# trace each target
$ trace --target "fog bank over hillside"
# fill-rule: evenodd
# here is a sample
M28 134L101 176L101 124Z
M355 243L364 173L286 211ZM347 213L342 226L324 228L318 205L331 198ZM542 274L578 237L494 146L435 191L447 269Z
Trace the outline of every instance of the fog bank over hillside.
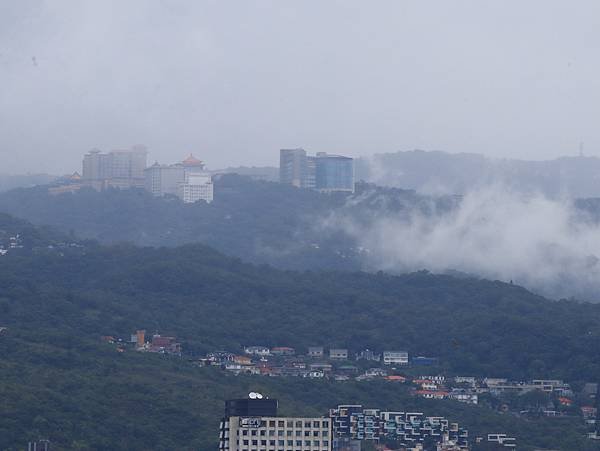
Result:
M323 224L326 229L342 231L352 236L365 248L366 264L370 269L402 272L424 269L439 273L450 271L459 271L487 278L511 281L545 295L556 298L573 296L592 301L600 301L600 226L568 200L554 200L542 195L524 195L499 184L469 192L455 208L433 214L423 214L416 210L373 215L368 221L358 221L350 215L345 215L342 210L333 213Z
M357 160L356 167L356 178L380 185L413 189L429 194L464 194L474 189L480 189L491 184L503 184L518 192L531 193L540 192L552 198L568 197L600 197L600 158L580 156L559 158L554 160L532 161L509 159L492 159L480 154L464 153L455 154L438 151L413 150L378 154Z

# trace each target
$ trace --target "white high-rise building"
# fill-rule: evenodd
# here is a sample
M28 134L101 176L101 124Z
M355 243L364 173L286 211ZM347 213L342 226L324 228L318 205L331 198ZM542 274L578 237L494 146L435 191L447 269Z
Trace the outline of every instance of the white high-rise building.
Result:
M185 174L185 181L178 184L178 196L182 199L184 203L192 203L203 200L209 203L213 201L213 185L211 176L209 173L201 172L191 172Z
M203 200L209 203L213 201L213 186L211 174L204 171L204 163L191 155L181 163L170 165L161 165L157 163L146 169L145 174L145 189L156 196L172 195L176 195L186 203L192 203Z
M401 365L408 365L409 361L409 356L408 352L404 351L383 351L383 363L386 365L390 365L394 364Z
M156 163L145 170L145 189L155 196L174 195L178 195L178 185L184 181L185 170L183 164L163 165Z

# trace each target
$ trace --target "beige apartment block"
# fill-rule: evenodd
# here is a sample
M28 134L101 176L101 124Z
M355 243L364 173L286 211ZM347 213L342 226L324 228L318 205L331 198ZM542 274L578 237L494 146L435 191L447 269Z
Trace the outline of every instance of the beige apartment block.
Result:
M221 424L220 451L331 451L332 447L331 428L331 419L318 417L310 418L282 417L239 417L233 416L223 420Z

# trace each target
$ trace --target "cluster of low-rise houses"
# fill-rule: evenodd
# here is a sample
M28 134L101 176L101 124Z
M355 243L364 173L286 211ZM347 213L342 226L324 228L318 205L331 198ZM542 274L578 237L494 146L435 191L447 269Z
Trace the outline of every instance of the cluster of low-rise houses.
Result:
M117 345L117 352L125 352L129 347L139 352L147 352L182 356L182 349L181 344L177 341L176 337L170 336L164 336L157 333L147 339L145 330L138 330L127 340L110 336L101 336L102 341Z
M440 363L436 357L411 357L407 351L384 351L379 353L366 349L355 354L344 348L309 347L306 353L300 354L290 347L247 346L239 353L224 351L210 352L200 360L200 364L218 366L234 375L247 374L286 377L302 377L316 379L326 378L337 381L365 381L380 380L404 384L413 396L441 400L446 399L469 404L478 404L482 395L502 399L508 394L520 395L535 391L549 394L551 399L547 405L535 410L515 410L512 406L499 402L498 410L524 416L530 415L552 417L574 415L574 394L570 385L561 380L549 379L537 379L525 381L514 381L506 378L461 376L449 377L440 374L430 375L415 375L419 368L434 367ZM591 400L589 405L582 406L579 413L588 424L595 424L597 412Z
M71 249L79 248L80 249L84 247L82 244L75 242L70 242L66 241L62 242L54 241L50 244L41 242L32 244L28 236L21 233L10 232L6 230L0 229L0 256L4 256L11 253L23 250L27 252L32 251L46 250L51 251L56 251L61 253Z
M244 348L243 353L238 354L226 351L217 351L209 353L200 361L206 365L216 365L236 374L258 374L268 376L294 376L314 378L328 378L342 381L351 379L366 380L380 378L401 382L405 382L405 378L396 375L391 368L414 366L426 366L436 364L438 359L429 357L417 357L410 360L408 351L385 351L377 353L367 349L353 355L345 348L308 347L307 354L299 355L293 347L283 347L249 346ZM351 363L352 358L357 362L362 361L370 364L374 367L362 372L361 365Z
M20 234L10 235L0 229L0 256L6 255L10 250L14 249L18 249L23 247L22 243L22 239Z
M539 379L528 381L511 381L505 378L488 378L465 377L460 376L448 379L443 375L425 376L411 380L413 384L417 386L416 395L432 399L450 399L473 404L477 404L479 395L486 393L496 396L508 393L522 394L536 390L556 395L561 403L566 406L571 406L573 393L569 384L559 380L545 380ZM546 416L557 416L550 413Z

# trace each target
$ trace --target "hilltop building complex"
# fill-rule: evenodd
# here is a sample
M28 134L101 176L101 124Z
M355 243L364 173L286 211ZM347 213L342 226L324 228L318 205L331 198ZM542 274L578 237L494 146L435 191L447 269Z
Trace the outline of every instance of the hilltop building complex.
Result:
M184 203L192 203L202 200L208 203L213 201L214 192L211 174L205 171L205 164L191 155L180 163L167 165L157 163L147 168L147 152L145 146L134 146L129 150L114 150L106 153L93 149L84 156L82 166L82 176L75 174L69 178L63 178L49 189L50 194L59 194L76 191L84 186L91 187L99 191L109 188L144 188L155 196L161 196L170 195L179 197Z
M142 188L144 185L144 170L146 169L147 151L144 146L138 145L128 150L114 150L107 153L104 153L97 149L93 149L84 156L82 166L82 181L84 185L90 186L97 190L102 190L109 187L122 188Z
M308 156L304 149L280 149L280 182L301 188L314 189L324 192L354 192L354 160L349 157L320 152L313 156Z
M145 170L145 189L155 196L173 195L178 197L186 203L191 203L203 200L209 203L213 201L214 190L211 175L205 171L205 164L191 155L180 163L168 165L162 165L157 162Z

